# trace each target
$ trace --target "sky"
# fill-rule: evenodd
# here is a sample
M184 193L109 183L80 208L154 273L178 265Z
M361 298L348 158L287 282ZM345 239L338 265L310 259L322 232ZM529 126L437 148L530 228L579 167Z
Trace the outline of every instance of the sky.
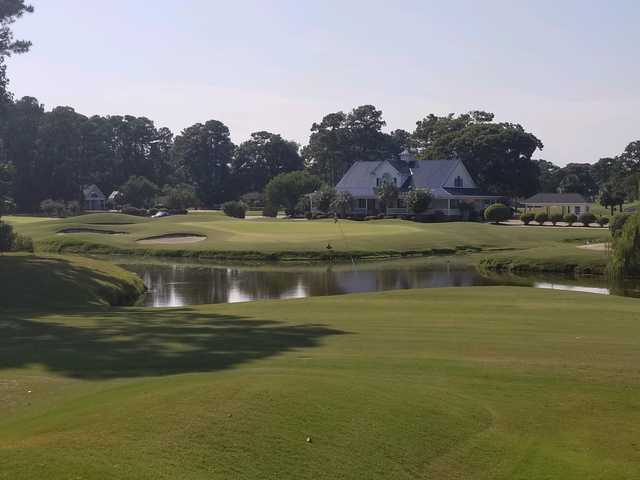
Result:
M619 154L629 142L640 139L640 27L640 2L636 0L583 1L512 0L402 1L352 0L311 2L302 0L109 0L30 0L36 11L15 23L16 37L33 41L31 52L9 59L10 88L16 96L34 96L49 109L59 105L71 106L84 115L128 114L147 117L177 133L195 123L217 118L230 128L233 140L238 144L255 131L267 130L306 145L311 125L329 113L371 103L382 110L389 131L399 128L413 131L416 121L431 113L441 115L480 109L496 113L496 120L517 123L540 138L546 147L534 155L561 165L572 162L594 162L603 157Z

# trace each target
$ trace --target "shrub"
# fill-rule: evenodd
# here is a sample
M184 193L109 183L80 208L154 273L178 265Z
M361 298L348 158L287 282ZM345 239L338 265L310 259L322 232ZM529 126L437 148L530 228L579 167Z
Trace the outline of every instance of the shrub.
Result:
M585 212L580 215L579 220L585 227L589 227L590 225L591 224L596 222L596 218L595 215L589 212Z
M602 227L606 226L609 222L609 218L604 216L602 216L597 219L597 223Z
M328 213L331 209L332 204L336 198L337 193L335 189L330 187L323 187L318 193L314 195L314 207L320 211L324 213Z
M15 240L15 235L13 231L13 227L9 224L0 220L0 253L10 251L13 249Z
M71 201L66 204L65 213L66 216L77 216L82 214L83 210L79 202L77 201Z
M614 216L609 226L610 232L614 238L618 237L622 231L627 221L630 217L630 215L626 213L621 213Z
M310 212L305 212L305 218L308 220L313 220L315 218L312 212L308 211Z
M173 186L165 186L162 190L162 194L159 198L160 202L167 208L171 210L177 210L181 211L191 207L195 207L199 205L199 202L194 187L188 184L180 184Z
M578 219L576 215L574 214L567 214L566 216L565 214L564 221L569 225L567 226L572 226Z
M61 218L65 216L65 210L66 210L64 202L51 199L47 199L41 202L40 207L41 211L50 217L59 217Z
M138 208L130 205L126 205L122 208L121 213L129 215L138 216L147 216L149 212L145 209Z
M15 234L14 238L12 250L19 252L34 252L34 247L33 240L29 237L19 234Z
M529 225L531 221L533 221L535 218L535 214L531 212L527 212L529 213L524 213L520 216L520 220L522 221L524 225Z
M249 192L241 195L240 200L245 203L248 207L253 208L257 208L264 207L265 203L265 197L263 193L253 191L255 192Z
M558 223L562 221L563 221L563 215L559 213L555 213L550 215L549 219L554 226Z
M294 172L282 173L271 179L265 188L266 201L276 206L283 206L287 215L291 215L295 213L296 205L302 196L313 192L319 188L322 183L320 179L304 171L292 171Z
M640 212L630 216L626 220L622 229L613 239L613 247L610 267L610 271L614 276L619 277L630 275L636 275L640 274L640 248L637 247L640 245Z
M441 210L437 210L432 213L424 215L416 215L413 219L420 223L438 223L443 222L448 220L447 215Z
M539 212L535 217L535 221L540 225L542 225L546 222L547 222L549 218L547 213L543 212Z
M276 218L278 214L278 208L271 203L267 202L264 206L262 212L263 216L267 217Z
M386 211L387 208L391 208L394 204L398 198L400 193L399 188L394 184L387 181L383 181L378 187L374 187L374 191L380 203L382 211Z
M427 210L431 204L433 196L430 190L426 189L414 189L409 192L406 197L407 206L410 212L417 214L421 214Z
M153 200L158 192L158 187L152 182L145 177L139 176L130 176L126 183L121 186L119 190L122 194L127 202L137 207L148 207L153 204Z
M288 211L288 215L292 216L296 216L300 214L304 214L306 212L311 211L312 204L310 196L304 194L298 201L292 211Z
M498 224L503 221L509 220L512 216L512 212L510 208L504 204L496 203L486 208L484 214L485 219L494 223Z
M335 197L331 205L331 210L340 216L344 217L351 212L353 201L352 195L348 192L338 192Z
M239 218L245 218L247 207L243 202L239 201L229 201L222 204L222 209L225 214L230 217Z

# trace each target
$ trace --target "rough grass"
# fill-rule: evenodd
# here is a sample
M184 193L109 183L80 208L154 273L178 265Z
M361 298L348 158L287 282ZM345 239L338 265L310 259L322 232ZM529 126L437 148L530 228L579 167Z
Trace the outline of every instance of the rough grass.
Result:
M158 219L144 219L117 214L98 214L45 222L15 224L17 231L34 239L38 249L47 251L85 253L117 253L171 256L196 256L213 258L270 260L335 258L446 254L470 251L490 253L497 251L525 251L542 247L550 251L560 246L609 241L609 233L606 229L530 228L459 222L434 224L424 224L400 220L387 220L363 222L341 221L337 224L332 220L302 221L275 219L242 220L234 219L215 213L193 213L185 216L176 216ZM206 240L194 244L174 245L141 245L137 240L168 234L190 234L207 236ZM103 233L77 233L66 235L57 234L66 229L114 230L113 225L128 235L107 235ZM602 254L575 250L575 255L582 255L586 262L606 263L606 257Z
M61 256L53 255L41 256L17 254L0 255L0 311L10 308L26 308L42 310L74 307L80 305L129 305L135 302L144 291L144 284L137 276L110 263L74 256Z
M640 478L640 330L638 300L513 287L476 287L409 291L163 310L132 308L52 314L8 311L0 320L0 479L169 479L229 479L281 478L310 479L543 479L625 479Z

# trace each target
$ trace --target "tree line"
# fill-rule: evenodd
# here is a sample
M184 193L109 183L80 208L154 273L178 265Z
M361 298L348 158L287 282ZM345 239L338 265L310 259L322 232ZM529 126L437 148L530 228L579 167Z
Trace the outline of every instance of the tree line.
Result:
M592 199L599 196L608 204L637 199L640 176L640 141L633 142L618 156L602 159L595 163L572 163L562 168L548 161L533 159L534 154L543 149L543 142L517 123L496 122L491 112L478 111L440 116L431 113L416 123L415 131L395 130L386 133L382 111L371 105L362 105L348 112L331 112L311 126L308 144L304 147L275 133L260 130L236 146L232 141L229 129L220 119L194 124L176 135L167 128L157 126L151 119L129 115L86 116L65 105L48 110L34 97L13 98L7 87L5 59L12 54L23 53L29 49L29 42L14 40L11 24L33 9L22 0L0 1L0 200L6 211L9 206L23 212L35 212L46 199L66 202L79 201L83 185L97 184L107 195L116 189L128 193L126 201L145 205L159 196L181 199L205 207L213 207L248 194L259 195L273 178L283 173L305 171L324 185L334 186L356 160L382 160L394 157L405 149L412 149L420 159L460 158L486 192L512 198L523 198L540 191L578 192Z

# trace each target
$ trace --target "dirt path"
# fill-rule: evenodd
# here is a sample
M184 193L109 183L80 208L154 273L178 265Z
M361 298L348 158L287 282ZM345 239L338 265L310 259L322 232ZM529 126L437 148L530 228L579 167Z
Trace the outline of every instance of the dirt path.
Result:
M581 245L576 248L578 248L587 250L600 251L605 251L609 249L610 247L609 243L594 243L592 244Z

